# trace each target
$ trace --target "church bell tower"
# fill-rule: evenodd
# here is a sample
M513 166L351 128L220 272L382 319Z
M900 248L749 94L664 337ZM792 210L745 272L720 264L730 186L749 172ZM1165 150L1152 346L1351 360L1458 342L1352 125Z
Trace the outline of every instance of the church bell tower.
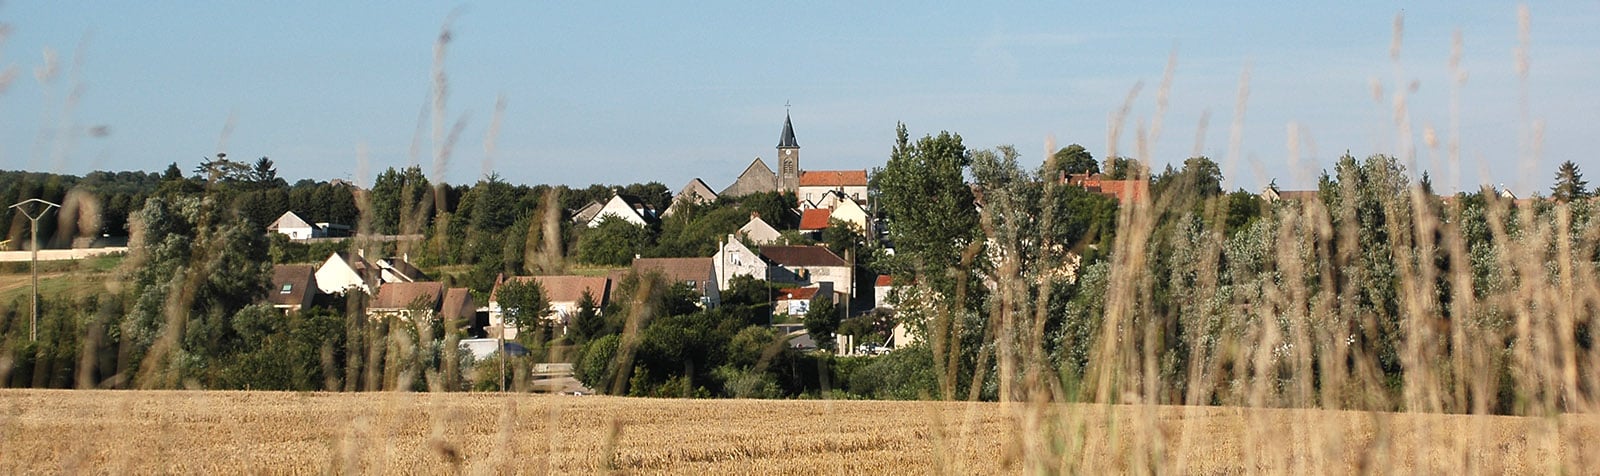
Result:
M799 166L799 151L800 147L796 141L790 117L786 112L785 122L777 148L778 152L778 190L796 192L798 188L799 176L801 170Z

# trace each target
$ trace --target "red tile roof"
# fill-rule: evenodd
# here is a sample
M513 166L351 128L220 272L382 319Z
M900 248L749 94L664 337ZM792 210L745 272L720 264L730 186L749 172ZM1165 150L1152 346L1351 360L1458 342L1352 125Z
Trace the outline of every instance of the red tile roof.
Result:
M834 171L824 170L818 171L804 171L799 179L799 186L868 186L866 170L838 170Z
M849 266L844 260L825 247L819 246L761 246L759 253L770 262L783 266L836 266L840 267Z
M803 211L799 229L803 231L825 230L828 226L831 215L831 210L824 208L814 208Z
M809 300L813 299L820 289L816 287L806 287L804 288L787 288L779 290L777 300Z
M892 275L878 275L875 282L875 287L892 286L893 284L893 279Z

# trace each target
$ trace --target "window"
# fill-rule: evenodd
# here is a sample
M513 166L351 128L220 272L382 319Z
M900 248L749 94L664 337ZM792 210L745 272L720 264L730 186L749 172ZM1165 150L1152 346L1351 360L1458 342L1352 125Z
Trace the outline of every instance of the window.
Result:
M685 281L685 283L688 287L693 288L695 288L697 283L695 280L689 280Z
M293 283L285 284L281 288L280 294L290 294L292 291Z

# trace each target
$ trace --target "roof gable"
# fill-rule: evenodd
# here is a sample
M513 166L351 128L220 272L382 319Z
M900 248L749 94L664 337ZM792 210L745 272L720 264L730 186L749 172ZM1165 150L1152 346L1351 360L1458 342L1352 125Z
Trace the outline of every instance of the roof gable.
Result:
M311 224L307 222L292 211L287 211L272 223L268 228L270 230L276 230L286 228L312 228Z

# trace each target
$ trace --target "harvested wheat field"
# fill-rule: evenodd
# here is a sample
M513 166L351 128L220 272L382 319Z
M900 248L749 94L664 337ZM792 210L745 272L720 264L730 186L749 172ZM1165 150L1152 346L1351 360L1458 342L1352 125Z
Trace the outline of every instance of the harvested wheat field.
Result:
M1600 421L1588 415L1545 419L1194 407L1150 407L1067 405L1044 408L1024 404L840 401L675 400L522 395L466 394L0 390L0 474L79 472L142 473L589 473L611 469L624 473L974 473L1011 473L1064 470L1202 473L1322 469L1340 473L1404 471L1428 472L1549 473L1560 469L1595 470Z

